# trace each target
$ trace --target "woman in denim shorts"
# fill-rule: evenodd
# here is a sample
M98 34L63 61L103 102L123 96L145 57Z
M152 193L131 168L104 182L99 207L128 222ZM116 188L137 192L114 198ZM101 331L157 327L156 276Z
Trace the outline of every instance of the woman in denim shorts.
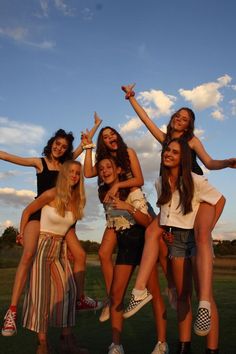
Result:
M118 247L110 295L110 307L112 331L112 344L110 345L108 354L124 354L124 350L121 344L121 335L123 324L123 303L125 292L132 274L136 266L139 265L142 255L144 242L145 228L148 226L152 219L149 214L146 200L140 188L124 189L120 189L116 196L112 196L108 203L104 203L104 198L110 188L121 179L121 169L114 158L108 156L98 162L97 167L99 179L102 183L99 187L99 197L104 206L107 222L107 229L112 228L116 234ZM162 352L168 354L168 347L166 341L166 312L158 281L157 271L157 267L154 267L148 283L148 288L152 295L149 294L148 302L153 298L153 308L157 326L157 340L163 349ZM139 348L134 348L134 353L135 351Z

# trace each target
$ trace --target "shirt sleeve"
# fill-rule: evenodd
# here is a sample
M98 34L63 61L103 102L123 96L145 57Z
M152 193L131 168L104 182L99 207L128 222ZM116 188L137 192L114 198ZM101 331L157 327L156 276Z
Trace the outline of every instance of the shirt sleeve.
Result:
M130 199L128 202L137 209L144 213L144 214L148 214L148 207L146 199L141 189L138 189L133 192L130 193Z
M201 202L206 202L212 205L215 205L222 196L222 194L214 187L210 184L206 178L206 177L201 176L197 176L197 178L194 176L195 185L197 189L197 197L200 203Z

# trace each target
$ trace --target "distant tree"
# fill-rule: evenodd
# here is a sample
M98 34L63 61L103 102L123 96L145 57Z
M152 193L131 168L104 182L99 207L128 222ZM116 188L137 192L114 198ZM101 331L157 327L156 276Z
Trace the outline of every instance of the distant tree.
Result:
M227 240L223 240L225 241L221 241L216 245L214 247L214 251L216 255L224 256L229 255L236 255L236 240L231 241Z
M16 244L16 237L18 233L18 230L12 226L8 226L4 231L1 237L0 238L0 247L2 248L7 246L8 247L14 247Z

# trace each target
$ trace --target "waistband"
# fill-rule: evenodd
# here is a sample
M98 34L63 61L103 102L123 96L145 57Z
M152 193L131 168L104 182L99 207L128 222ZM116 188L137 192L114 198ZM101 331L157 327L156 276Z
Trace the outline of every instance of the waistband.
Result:
M185 231L185 232L193 230L193 228L189 229L179 228L180 227L166 226L160 226L165 230L163 231L168 232L170 233L176 231L183 231L181 232Z
M64 235L55 234L50 232L42 232L44 231L40 232L40 233L39 237L48 238L46 237L51 238L60 239L64 238Z

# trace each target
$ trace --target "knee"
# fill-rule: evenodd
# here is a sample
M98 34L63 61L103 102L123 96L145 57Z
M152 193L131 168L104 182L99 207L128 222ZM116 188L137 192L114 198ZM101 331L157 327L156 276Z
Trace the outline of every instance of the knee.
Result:
M102 248L100 248L98 252L98 255L101 263L110 262L112 262L112 252L110 253L106 251Z

